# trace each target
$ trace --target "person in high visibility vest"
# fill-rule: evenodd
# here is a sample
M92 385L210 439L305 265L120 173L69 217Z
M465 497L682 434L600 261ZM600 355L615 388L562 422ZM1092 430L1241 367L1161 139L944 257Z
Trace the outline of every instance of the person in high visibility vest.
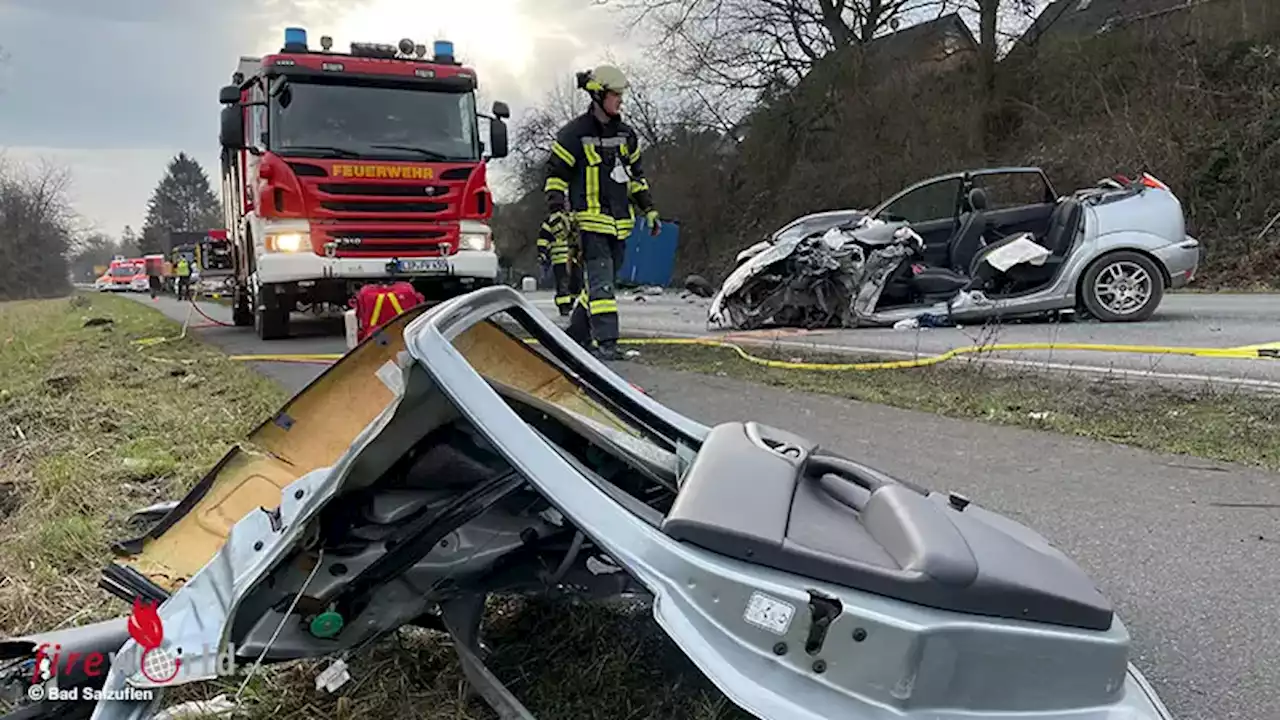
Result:
M190 280L191 270L189 262L185 257L180 257L175 268L175 273L178 283L177 293L180 300L185 300L190 298Z
M639 139L635 131L621 119L622 96L629 86L625 75L614 66L605 65L578 74L578 87L588 93L592 102L587 111L558 130L548 162L544 187L548 213L547 220L552 229L572 223L578 233L585 287L574 304L566 333L601 359L614 360L623 358L617 346L619 323L614 281L624 259L626 241L634 229L637 212L647 219L651 236L658 236L661 225L642 166Z
M577 243L572 241L572 230L561 223L554 228L549 220L542 224L537 241L540 261L544 268L549 265L552 271L555 284L555 303L561 316L569 316L575 299L581 290L582 275L580 265L573 256Z

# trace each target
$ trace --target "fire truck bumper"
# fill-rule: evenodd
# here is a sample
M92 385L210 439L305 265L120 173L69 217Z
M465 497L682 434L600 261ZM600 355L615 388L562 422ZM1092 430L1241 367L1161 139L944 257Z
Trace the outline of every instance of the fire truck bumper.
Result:
M497 279L498 259L494 251L463 250L444 258L412 258L407 261L427 260L420 268L409 267L397 270L390 265L392 258L330 258L308 253L275 253L260 255L257 260L257 281L262 284L276 284L329 279L374 279L394 277L431 278L469 278L491 281Z

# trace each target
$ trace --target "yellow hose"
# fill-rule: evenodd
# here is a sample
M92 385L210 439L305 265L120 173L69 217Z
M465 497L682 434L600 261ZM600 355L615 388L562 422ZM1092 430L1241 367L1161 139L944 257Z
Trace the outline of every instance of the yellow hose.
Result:
M934 355L906 360L845 363L800 362L769 359L754 355L735 343L707 338L632 338L618 340L621 345L697 345L731 350L742 359L761 366L782 369L818 371L859 371L903 369L931 366L964 355L983 353L1022 351L1070 351L1183 356L1241 359L1255 359L1263 357L1275 357L1275 343L1235 348L1214 348L1171 346L1036 342L962 346ZM233 355L230 359L237 361L315 363L337 361L343 354L267 354L263 355ZM532 345L537 343L533 340L525 340Z

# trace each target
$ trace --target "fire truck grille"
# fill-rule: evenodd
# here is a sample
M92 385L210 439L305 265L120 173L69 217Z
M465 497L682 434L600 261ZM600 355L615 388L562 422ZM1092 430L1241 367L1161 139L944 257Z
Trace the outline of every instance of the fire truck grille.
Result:
M404 202L388 203L361 201L328 201L320 203L323 208L334 212L351 213L436 213L444 211L449 207L447 203L433 202Z
M332 195L399 197L433 197L448 194L448 187L444 186L418 184L410 185L394 185L342 183L322 183L317 186L321 192Z
M366 256L383 257L388 256L411 257L433 257L442 255L441 246L428 241L414 242L410 241L398 242L363 242L357 245L347 245L339 244L335 252L335 257L357 257Z
M447 232L431 230L385 230L365 229L344 234L340 231L331 232L331 237L336 257L382 257L389 256L412 257L429 257L442 255L441 246L448 247Z
M361 230L350 234L357 235L362 239L367 240L400 239L419 241L434 241L439 238L445 237L448 233L438 230ZM333 232L332 235L336 238L343 236L342 232Z

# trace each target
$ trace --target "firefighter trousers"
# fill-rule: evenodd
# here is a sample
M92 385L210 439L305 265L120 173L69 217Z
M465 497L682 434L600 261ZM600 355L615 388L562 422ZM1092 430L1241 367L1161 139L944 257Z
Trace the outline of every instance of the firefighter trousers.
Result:
M563 262L553 262L552 269L555 285L555 303L561 314L565 316L569 313L577 295L582 291L582 273L580 265L566 258Z
M567 330L567 334L580 344L589 346L591 338L601 345L612 345L619 337L618 307L615 292L615 280L625 258L625 239L592 232L582 231L580 238L582 262L583 287L574 305Z

